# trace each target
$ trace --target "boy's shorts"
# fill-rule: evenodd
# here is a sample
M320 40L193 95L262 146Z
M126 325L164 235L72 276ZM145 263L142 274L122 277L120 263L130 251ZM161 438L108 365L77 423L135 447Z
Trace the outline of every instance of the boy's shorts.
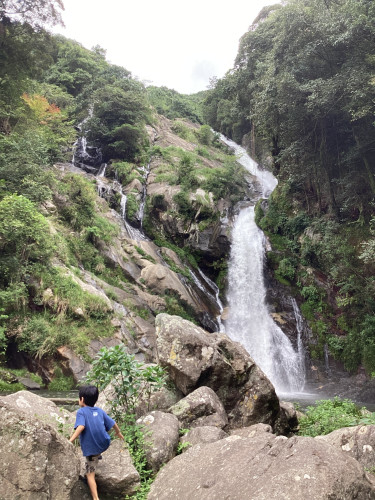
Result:
M97 454L99 455L86 456L86 474L94 472L96 472L98 464L98 461L103 458L102 457L101 454Z

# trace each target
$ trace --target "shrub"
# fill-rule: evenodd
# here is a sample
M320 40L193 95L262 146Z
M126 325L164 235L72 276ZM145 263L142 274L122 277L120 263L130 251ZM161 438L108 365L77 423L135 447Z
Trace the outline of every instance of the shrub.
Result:
M60 184L60 190L66 195L69 200L70 201L65 203L60 208L61 215L73 228L79 231L83 229L91 224L95 215L95 210L96 192L93 184L83 177L83 176L73 174L69 175L66 175Z
M74 380L72 376L68 377L63 374L62 370L58 367L56 367L54 371L54 377L53 379L50 383L48 387L49 390L58 391L68 391L74 388L75 385Z
M91 225L85 228L86 236L89 241L95 244L97 244L99 240L101 240L107 243L111 242L114 236L118 234L119 230L117 226L109 222L106 218L96 215L95 214Z
M190 188L197 183L196 182L194 175L195 156L188 152L182 151L181 158L179 164L177 168L178 177L177 182L184 185Z
M181 214L183 218L190 220L194 218L195 215L195 211L192 205L188 195L185 191L180 191L180 192L175 195L174 194L173 200L178 206L179 213Z
M191 142L194 142L195 138L192 131L191 130L187 125L180 121L175 121L172 125L172 130L175 134L184 139Z
M5 287L11 283L14 284L23 279L24 275L28 272L30 263L37 262L47 262L51 254L53 247L53 240L49 230L48 221L37 210L36 206L29 200L23 196L12 195L4 197L0 202L0 249L1 253L0 266L0 283Z
M138 212L139 208L139 205L137 201L136 196L132 193L131 193L127 195L126 210L126 218L130 221L134 221Z
M198 131L197 132L197 136L201 144L207 145L211 145L214 139L214 134L211 129L209 125L202 125Z
M306 411L306 415L300 418L300 429L299 434L301 435L314 437L320 435L325 435L337 429L348 426L355 425L360 421L363 415L361 409L357 407L355 403L347 399L341 399L336 397L332 400L318 401L315 406L309 406Z
M277 276L275 277L280 277L285 279L289 281L292 281L295 277L296 272L296 268L294 262L289 258L285 258L281 260L280 260L278 268L275 274Z
M102 348L92 363L92 367L86 376L87 381L96 384L101 391L111 383L115 393L115 397L111 402L111 409L116 419L121 422L128 415L133 415L139 399L143 397L149 402L151 394L162 387L165 382L165 377L164 370L158 365L145 367L136 361L134 355L129 354L123 345L117 345L110 348Z
M115 172L116 176L121 184L126 185L136 178L142 179L138 172L135 164L127 162L114 162L111 167Z

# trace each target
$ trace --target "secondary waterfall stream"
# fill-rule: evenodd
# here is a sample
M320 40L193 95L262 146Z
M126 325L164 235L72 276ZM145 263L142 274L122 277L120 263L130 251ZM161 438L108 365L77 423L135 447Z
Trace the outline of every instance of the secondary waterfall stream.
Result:
M227 299L229 306L229 314L225 326L226 332L232 339L241 343L269 378L278 393L288 393L297 392L303 389L305 376L303 347L299 337L296 351L289 339L275 322L269 313L265 299L266 291L263 275L263 270L265 255L265 237L263 233L257 226L254 219L254 201L253 205L242 208L235 221L233 229L231 253L229 262ZM225 143L235 150L238 160L249 172L257 177L261 190L261 197L267 198L277 184L277 180L270 172L259 169L256 163L249 157L244 149L226 138L222 137Z

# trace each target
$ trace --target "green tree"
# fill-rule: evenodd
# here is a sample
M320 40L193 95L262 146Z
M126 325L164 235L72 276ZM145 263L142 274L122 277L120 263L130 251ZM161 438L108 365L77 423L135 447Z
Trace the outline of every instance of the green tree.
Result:
M0 295L0 304L7 310L13 307L18 307L20 303L24 303L27 296L25 281L34 263L47 263L51 254L53 246L47 221L37 210L34 204L24 196L10 195L3 198L0 202L0 248L1 252L0 265L0 282L3 290Z
M94 106L93 109L93 117L86 122L85 126L88 131L88 137L94 143L103 147L103 153L105 159L115 158L132 160L142 147L145 138L144 125L148 117L148 109L145 97L143 86L137 82L129 79L124 81L106 85L102 88L97 89L93 95Z

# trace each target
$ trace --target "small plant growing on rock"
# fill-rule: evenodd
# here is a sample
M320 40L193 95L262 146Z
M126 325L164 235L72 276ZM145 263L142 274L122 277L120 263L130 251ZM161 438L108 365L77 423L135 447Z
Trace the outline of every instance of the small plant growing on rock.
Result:
M86 378L88 382L96 384L101 391L111 384L115 395L111 403L112 413L117 421L124 419L124 414L135 414L135 408L140 399L147 398L149 399L152 393L163 387L165 383L165 374L163 369L158 365L145 367L136 361L134 355L129 354L123 345L119 345L108 348L102 348L93 362L92 367Z
M178 446L177 447L177 455L181 454L187 449L193 445L189 442L179 442Z

